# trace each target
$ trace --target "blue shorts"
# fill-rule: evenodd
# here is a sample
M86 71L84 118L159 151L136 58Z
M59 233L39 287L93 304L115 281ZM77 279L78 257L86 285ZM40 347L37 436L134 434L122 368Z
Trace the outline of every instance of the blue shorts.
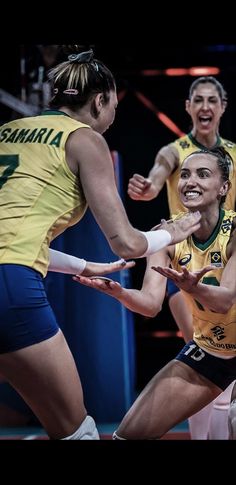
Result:
M31 268L22 265L10 264L0 264L0 353L12 352L48 339L55 335L59 331L59 327L52 309L47 299L42 276L36 271Z
M169 300L174 294L175 294L179 292L180 290L171 279L167 279L167 296Z
M176 359L184 363L192 368L197 372L202 375L223 390L225 390L236 378L236 357L229 359L225 359L219 358L207 353L202 349L192 340L186 344L177 356Z

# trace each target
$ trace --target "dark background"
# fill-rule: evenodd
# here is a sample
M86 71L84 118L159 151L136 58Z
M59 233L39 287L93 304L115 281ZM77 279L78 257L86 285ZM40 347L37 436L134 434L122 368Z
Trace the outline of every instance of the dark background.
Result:
M159 121L154 113L144 106L135 96L135 91L140 91L155 105L158 110L164 113L185 133L191 129L189 117L185 111L184 106L190 85L195 78L190 76L170 77L163 75L148 77L142 76L142 69L156 69L162 71L171 67L215 66L220 68L220 74L216 76L223 85L228 94L229 103L221 123L220 135L229 139L236 140L236 96L235 92L236 80L236 44L199 44L171 46L145 42L141 36L139 41L136 35L135 42L124 45L111 42L96 43L94 47L96 57L102 60L113 72L117 80L118 92L125 90L126 94L119 104L115 122L105 136L111 150L117 150L123 158L124 189L126 194L128 179L136 172L147 175L153 164L156 153L164 145L176 139L177 135L172 132ZM171 337L165 339L155 338L152 333L157 330L177 330L166 301L162 311L155 319L147 319L135 314L137 342L137 368L138 388L142 387L155 371L173 357L182 344L182 339ZM136 202L126 197L125 204L129 219L134 226L142 230L148 230L159 222L161 218L169 216L165 188L158 197L152 202ZM21 85L20 66L20 45L8 47L7 51L1 50L1 61L0 87L15 95L20 96ZM27 73L41 60L36 44L24 44L27 63ZM145 268L145 261L139 260L132 272L133 286L140 289ZM0 104L0 121L8 121L12 115L11 110Z

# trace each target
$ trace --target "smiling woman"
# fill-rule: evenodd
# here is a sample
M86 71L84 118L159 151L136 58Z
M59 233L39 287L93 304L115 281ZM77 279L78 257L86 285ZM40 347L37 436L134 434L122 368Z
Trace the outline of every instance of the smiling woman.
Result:
M147 177L135 173L129 180L128 191L129 196L134 200L150 201L159 195L163 186L166 182L170 214L177 214L185 209L179 198L177 188L182 163L186 157L197 150L209 150L213 148L223 146L231 156L233 161L230 168L230 180L232 184L225 201L224 208L234 210L236 201L236 144L220 135L221 129L221 120L228 107L227 94L219 79L212 76L202 76L197 78L191 83L185 105L185 109L191 119L191 132L160 148L156 155L154 163ZM167 296L170 310L186 342L192 337L192 319L183 296L173 281L169 279L167 283ZM191 417L189 421L191 430L191 436L195 439L207 439L208 433L209 414L202 416L201 420L197 417ZM214 406L213 414L218 408L219 399L225 399L222 395L217 401L217 408ZM217 439L221 439L223 435L220 431ZM226 423L224 437L227 433L227 421ZM186 133L189 127L186 123ZM191 195L196 198L196 193Z
M209 195L210 201L215 190L215 197L220 200L220 206L222 206L225 201L228 192L231 187L231 183L229 179L233 162L231 156L227 153L223 147L218 147L212 150L202 150L196 151L189 155L183 164L181 169L179 182L178 183L178 188L180 199L184 206L190 210L192 210L201 203L199 199L202 197L202 201L205 205L208 204L208 193ZM216 156L218 166L221 173L221 178L220 180L215 168L215 160ZM206 167L203 163L204 157L204 153L207 153ZM212 159L212 163L210 163L211 157Z
M220 208L229 188L229 155L222 149L199 151L190 155L183 161L179 186L180 198L186 209L199 210L202 216L199 227L192 236L176 245L172 245L149 257L141 291L123 288L116 282L108 286L94 280L91 285L89 278L80 278L80 282L104 292L115 298L132 311L151 317L160 312L166 289L166 277L170 277L176 283L183 293L193 318L193 337L176 357L157 373L140 395L126 415L114 435L115 439L159 439L174 426L200 410L214 399L236 379L236 284L235 275L236 253L236 212ZM174 219L182 218L184 213L179 213Z

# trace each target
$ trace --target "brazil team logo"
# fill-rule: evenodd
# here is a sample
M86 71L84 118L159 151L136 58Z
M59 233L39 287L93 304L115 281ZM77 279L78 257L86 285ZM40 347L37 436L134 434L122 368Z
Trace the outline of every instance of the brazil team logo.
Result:
M190 147L190 143L186 140L182 141L180 141L179 144L182 148L183 149L185 149Z
M191 254L186 254L185 256L178 261L178 264L181 266L187 265L191 259L192 255L191 257Z
M223 267L221 255L221 252L219 251L213 251L215 252L210 252L210 262L212 266L217 267Z

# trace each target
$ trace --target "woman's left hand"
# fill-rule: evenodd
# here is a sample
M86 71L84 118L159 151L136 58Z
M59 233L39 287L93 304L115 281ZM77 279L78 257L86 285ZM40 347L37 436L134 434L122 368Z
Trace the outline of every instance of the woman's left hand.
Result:
M212 270L212 266L208 266L190 273L184 266L182 272L179 272L169 267L162 267L158 266L156 267L152 266L151 268L165 277L171 279L179 288L188 292L191 292L192 289L197 286L198 283L204 275L208 272Z

